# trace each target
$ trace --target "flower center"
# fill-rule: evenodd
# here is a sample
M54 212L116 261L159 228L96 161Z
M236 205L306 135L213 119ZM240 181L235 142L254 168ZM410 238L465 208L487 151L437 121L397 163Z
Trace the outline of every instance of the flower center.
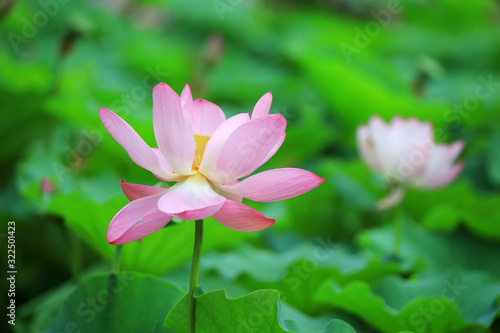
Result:
M211 137L210 136L198 135L194 134L195 142L195 154L192 166L192 171L194 172L198 172L203 156L206 145Z

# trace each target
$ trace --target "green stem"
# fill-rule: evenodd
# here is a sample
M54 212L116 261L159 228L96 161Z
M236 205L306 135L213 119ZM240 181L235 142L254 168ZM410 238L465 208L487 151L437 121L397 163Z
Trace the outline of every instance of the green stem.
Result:
M196 311L196 299L194 298L194 294L198 286L199 269L201 256L201 252L203 237L203 220L195 220L195 237L193 255L191 269L190 281L188 299L188 311L187 315L188 323L188 333L195 333Z
M114 273L118 273L120 269L120 265L122 248L123 245L117 245L116 248L114 258L112 263L112 267L111 271L114 275Z
M115 292L118 281L118 279L120 268L121 254L123 245L117 245L115 249L115 252L111 267L111 273L109 277L108 284L108 290L109 294L113 295Z

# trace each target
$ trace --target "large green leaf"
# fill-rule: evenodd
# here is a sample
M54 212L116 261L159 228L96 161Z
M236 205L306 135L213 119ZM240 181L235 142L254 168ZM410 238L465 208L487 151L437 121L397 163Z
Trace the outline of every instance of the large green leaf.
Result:
M382 260L376 255L361 252L353 253L344 246L319 243L315 244L295 243L293 248L278 253L266 250L255 249L247 246L228 253L209 253L202 259L202 267L205 274L215 271L219 277L231 281L236 281L238 285L249 290L264 288L273 288L278 290L283 301L305 313L315 315L326 312L310 297L326 279L334 279L339 285L343 285L350 281L361 280L373 285L382 278L390 274L407 272L413 268L406 264Z
M200 270L200 276L199 281L204 291L207 292L223 289L226 291L226 295L231 298L244 296L252 292L252 287L247 284L241 279L234 278L233 272L226 270L224 271L232 273L219 275L218 272L211 269L207 269L207 265L203 265L207 258L211 258L213 253L208 253L202 257L202 266L206 266ZM295 332L294 327L308 333L314 333L324 328L334 319L341 319L349 322L350 318L338 313L329 313L319 316L310 316L296 309L285 302L282 302L280 307L282 318L293 318L293 321L286 320L287 328ZM177 285L188 288L190 273L190 265L186 265L179 269L168 273L164 278L169 281L173 282ZM250 265L249 269L258 270L256 265ZM222 259L225 264L234 264L234 262L229 262L228 260ZM213 259L218 258L224 258L217 254ZM257 255L259 260L265 257ZM275 269L269 274L276 274ZM263 264L267 267L267 260ZM269 287L270 283L264 286ZM276 258L271 255L271 259ZM252 251L247 254L251 255Z
M16 331L20 333L39 332L45 331L52 325L59 315L64 303L75 290L78 287L73 280L65 283L40 295L26 303L21 305L16 316ZM84 276L89 276L104 273L109 273L110 266L106 263L102 262L89 268L84 272Z
M374 258L370 260L362 259L351 256L355 264L345 270L337 265L346 258L343 258L336 264L321 263L313 257L300 259L291 264L282 274L281 280L275 281L261 281L248 277L242 277L240 283L252 289L267 287L271 287L279 290L284 302L291 305L296 308L305 313L313 315L323 314L327 311L323 307L311 297L325 280L333 279L341 285L357 279L364 280L371 284L377 281L382 277L392 273L404 271L397 263L383 263ZM358 265L365 261L363 267ZM359 266L355 268L352 266Z
M261 280L270 281L278 280L289 265L296 260L303 257L305 253L314 251L314 247L303 244L298 244L288 251L284 251L280 253L262 249L258 249L249 245L245 245L228 252L211 252L204 256L201 265L203 270L215 270L220 276L230 280L246 274Z
M401 310L407 304L421 297L427 297L440 296L441 302L456 304L460 310L460 314L465 321L469 323L476 323L480 324L484 327L488 327L492 323L499 308L498 304L494 304L500 295L500 281L485 273L468 272L457 270L453 270L438 274L434 274L424 273L416 279L406 280L398 276L391 276L384 279L378 284L374 291L375 294L383 298L390 307L397 310ZM437 306L433 307L430 312L438 312Z
M481 241L472 237L463 231L459 231L452 234L440 234L427 231L407 218L403 220L403 229L401 245L401 258L406 261L413 262L420 260L424 262L427 269L436 272L440 272L455 267L460 267L471 270L480 270L487 271L500 278L500 267L498 264L498 254L500 250L500 245L490 242ZM370 252L378 254L380 256L388 256L392 251L394 240L394 228L391 224L380 228L365 231L359 234L358 239L360 246Z
M126 273L117 275L101 274L87 277L68 298L65 302L58 317L51 327L46 331L47 333L68 331L97 332L173 332L163 328L163 320L173 306L181 299L185 292L171 283L152 276L133 273Z
M274 290L259 290L244 296L231 299L227 297L225 290L217 290L196 297L196 331L202 333L222 332L263 332L276 333L287 332L306 333L312 331L299 329L293 321L284 319L281 315L279 293ZM165 326L177 332L184 332L187 328L187 294L172 310L168 315L165 321ZM330 333L356 333L347 323L337 320L333 320L322 330L314 332Z
M19 308L16 318L16 332L44 332L57 318L61 308L66 299L71 295L75 288L75 286L69 283L67 283L36 298Z
M478 194L467 181L461 181L441 190L432 192L426 192L418 190L413 190L408 193L403 204L416 220L421 220L424 225L430 229L444 231L452 231L462 224L476 234L487 239L500 239L500 212L497 208L500 204L500 196L493 194Z
M389 277L381 282L376 290L372 291L366 283L359 281L355 281L341 287L330 281L325 282L315 295L316 299L326 305L347 311L358 316L383 332L396 332L400 330L408 330L420 332L440 333L445 332L478 332L483 328L487 328L492 322L499 307L494 302L500 295L500 283L483 274L450 271L446 273L432 276L423 276L414 281L403 280L399 277Z

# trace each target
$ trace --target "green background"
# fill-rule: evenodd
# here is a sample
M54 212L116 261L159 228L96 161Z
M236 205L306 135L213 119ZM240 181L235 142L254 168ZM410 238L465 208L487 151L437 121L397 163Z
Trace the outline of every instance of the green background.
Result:
M104 289L115 247L106 243L105 234L110 220L128 201L121 192L120 181L153 185L158 182L149 172L138 167L104 129L98 117L98 107L105 106L122 116L150 145L154 146L151 90L157 82L165 82L178 92L189 82L195 98L204 98L221 106L227 116L250 111L259 98L270 90L273 94L272 113L282 113L288 121L287 138L278 153L258 171L281 167L302 167L327 179L319 188L296 198L274 203L244 202L277 220L272 229L250 234L232 231L207 218L200 282L206 294L200 296L202 304L219 304L240 312L239 304L254 304L255 298L271 300L276 332L353 332L338 319L348 322L357 332L500 332L499 305L500 281L500 3L490 0L240 1L236 0L196 1L7 1L0 5L0 123L1 143L0 204L2 253L7 254L7 221L16 221L16 332L56 332L74 329L65 326L75 314L69 311L90 293ZM372 173L357 155L355 130L374 114L389 121L395 114L433 122L438 142L448 143L461 138L467 143L460 159L466 163L462 174L449 186L432 192L410 189L400 207L381 213L374 210L375 203L388 193L385 179ZM157 233L123 247L123 268L136 277L130 290L116 299L117 312L100 311L124 332L158 319L151 332L169 332L161 326L170 308L181 298L187 285L195 223L177 221ZM391 257L394 222L404 224L401 257ZM44 178L54 185L53 191L41 191ZM157 288L168 301L158 301L150 288ZM98 325L87 331L110 330ZM183 315L181 311L171 313L172 320ZM226 288L227 296L213 291ZM139 321L127 322L131 315Z

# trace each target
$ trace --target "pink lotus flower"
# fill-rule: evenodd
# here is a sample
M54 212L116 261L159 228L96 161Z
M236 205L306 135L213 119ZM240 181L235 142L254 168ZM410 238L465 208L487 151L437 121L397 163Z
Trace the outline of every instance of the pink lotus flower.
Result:
M371 169L388 179L389 183L394 190L390 195L377 204L378 209L385 209L397 204L402 200L406 186L428 189L435 189L445 186L458 176L464 166L461 162L454 164L455 160L464 147L464 143L460 140L448 145L435 143L433 127L429 122L421 122L416 119L405 120L397 116L392 119L391 123L387 124L379 116L372 116L368 125L357 127L357 139L358 149L362 158Z
M320 185L325 180L305 170L290 168L269 170L249 177L239 183L238 179L248 176L273 156L285 139L286 119L280 114L269 114L272 98L271 92L266 94L255 105L251 119L248 113L238 114L226 120L224 113L217 105L202 99L193 100L190 89L187 84L179 97L166 83L160 83L153 90L153 125L158 148L150 148L124 120L106 108L100 108L100 117L107 130L126 151L135 163L151 172L161 180L178 183L169 188L122 183L123 192L132 201L115 215L108 228L107 239L110 244L122 244L142 238L162 228L174 217L186 220L204 219L211 216L221 224L234 230L250 232L262 230L273 225L276 220L268 218L258 211L242 203L243 197L256 201L269 202L287 199L300 195Z

